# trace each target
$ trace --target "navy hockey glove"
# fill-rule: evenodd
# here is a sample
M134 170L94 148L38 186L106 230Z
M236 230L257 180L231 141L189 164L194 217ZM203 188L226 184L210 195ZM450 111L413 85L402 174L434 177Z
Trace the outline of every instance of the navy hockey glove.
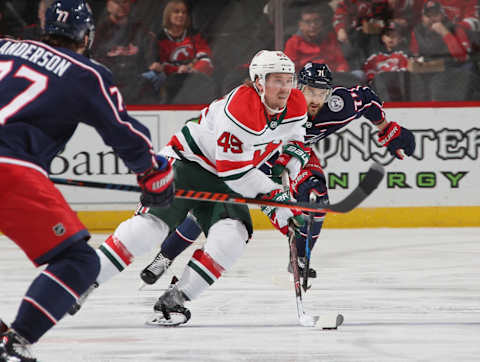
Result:
M295 180L291 184L294 196L297 201L302 202L310 202L310 194L313 193L319 199L327 194L327 190L325 177L323 174L313 170L305 169L300 172L300 173Z
M143 206L152 207L165 207L170 205L173 200L175 192L174 181L174 175L172 167L168 161L164 157L157 155L156 159L159 167L153 167L141 174L137 174L137 181L142 190L142 194L140 200Z
M378 137L379 143L383 146L387 147L389 153L399 159L403 159L404 158L401 152L402 149L407 156L411 156L415 149L415 139L413 133L409 130L405 128L400 126L395 122L389 122L382 132L379 132Z
M297 178L293 180L291 184L293 195L297 201L302 202L311 203L310 195L314 193L316 202L321 207L327 207L329 203L328 195L325 176L316 170L312 169L303 169L297 177ZM325 216L325 213L321 212L312 214L316 217L321 217Z

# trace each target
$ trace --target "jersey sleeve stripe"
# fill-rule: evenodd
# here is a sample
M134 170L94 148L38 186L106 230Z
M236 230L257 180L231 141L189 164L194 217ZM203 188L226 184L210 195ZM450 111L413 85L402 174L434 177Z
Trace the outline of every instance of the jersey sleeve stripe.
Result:
M288 118L286 118L279 124L282 125L297 122L302 121L306 122L307 118L307 114L302 115L297 117Z
M184 126L181 131L189 147L195 155L196 155L211 167L216 168L215 164L210 160L204 154L196 143L194 139L191 135L190 131L188 128L188 126Z
M36 170L43 174L46 177L48 177L48 174L44 169L37 165L33 163L26 161L18 159L3 156L1 157L0 158L0 163L5 163L18 165L19 166L28 167Z
M249 169L253 167L253 164L251 160L249 161L243 161L221 160L216 160L217 169L219 173L225 173L238 172L238 170L242 170Z
M200 149L191 135L187 125L182 128L180 132L176 134L174 138L172 138L170 146L177 146L177 142L182 146L181 150L184 157L190 160L199 163L203 167L209 171L215 174L217 173L216 166L213 162L208 159Z
M319 128L324 128L327 126L342 124L351 122L353 120L356 118L356 114L354 114L354 115L346 119L339 121L325 122L314 125L314 127Z

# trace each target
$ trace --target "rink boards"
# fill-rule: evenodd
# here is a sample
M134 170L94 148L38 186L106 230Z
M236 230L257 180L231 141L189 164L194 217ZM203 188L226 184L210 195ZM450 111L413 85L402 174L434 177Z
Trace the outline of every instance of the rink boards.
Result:
M374 161L383 164L387 173L379 188L358 209L347 215L329 215L326 220L326 227L338 228L367 227L480 226L480 193L478 189L480 182L480 165L478 159L480 148L480 103L435 103L415 104L415 109L402 104L386 105L386 119L395 121L413 131L418 145L413 156L403 161L394 159L376 141L376 128L364 119L359 119L322 142L316 150L326 172L331 200L337 201L343 198L357 185L362 175ZM83 179L97 181L134 184L136 178L110 150L91 127L80 126L64 153L55 159L52 165L52 174L56 177ZM121 221L131 215L139 196L128 192L85 189L62 186L60 189L89 229L106 231L114 228ZM149 107L130 107L130 113L149 127L156 150L167 143L171 135L182 127L186 120L199 114L201 107L195 106L180 107L164 106ZM253 209L252 214L256 228L270 228L269 222L258 209Z

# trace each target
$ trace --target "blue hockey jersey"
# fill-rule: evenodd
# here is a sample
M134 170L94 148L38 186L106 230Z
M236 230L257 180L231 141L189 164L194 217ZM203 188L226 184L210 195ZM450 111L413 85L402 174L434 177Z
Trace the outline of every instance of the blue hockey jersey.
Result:
M51 47L41 42L0 39L0 159L19 159L34 163L48 172L53 158L62 151L81 121L95 128L106 144L112 147L125 163L127 167L137 173L145 171L154 164L154 154L148 129L138 121L128 115L119 90L113 85L110 71L100 64L68 49Z
M350 122L363 116L376 125L380 124L385 118L381 99L368 87L357 86L353 88L348 88L338 87L334 88L330 97L327 103L323 105L314 118L308 115L308 120L306 124L306 132L305 143L310 146L325 138L331 134L348 125ZM271 175L271 168L280 153L277 152L259 168L268 175Z
M315 143L331 134L348 125L350 122L363 116L376 125L380 124L384 120L385 116L382 107L382 102L376 94L368 87L357 86L353 88L335 87L327 103L321 108L313 119L310 116L306 124L307 130L306 143L311 144Z

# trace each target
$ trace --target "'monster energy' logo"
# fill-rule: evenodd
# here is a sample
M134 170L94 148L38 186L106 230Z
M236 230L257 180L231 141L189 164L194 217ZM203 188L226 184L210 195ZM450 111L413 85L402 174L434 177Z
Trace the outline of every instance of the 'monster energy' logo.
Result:
M415 136L416 144L416 149L411 159L418 161L422 169L412 172L388 171L385 176L385 182L387 189L408 189L416 187L424 189L435 188L441 183L445 185L450 189L458 189L472 170L463 162L460 170L456 165L458 161L473 161L478 160L480 151L480 128L460 129L443 128L439 129L419 129L409 128ZM362 178L364 174L353 175L351 171L331 172L328 167L329 161L335 166L340 160L346 163L357 161L360 154L361 161L367 164L373 160L385 166L392 164L401 168L402 162L393 163L396 159L378 142L378 129L368 122L363 122L360 127L353 130L346 128L320 141L316 150L322 165L328 173L327 184L330 189L347 189ZM453 166L457 169L447 169ZM437 165L433 167L432 162Z
M451 129L447 128L439 129L418 129L410 128L415 137L416 147L414 154L410 157L419 161L423 161L428 156L435 156L438 160L447 161L453 160L458 161L466 159L474 160L478 160L480 151L480 128L462 129ZM363 161L373 160L385 166L391 164L395 159L377 140L378 128L367 122L362 123L360 131L356 130L353 131L347 128L331 135L327 138L319 142L318 152L321 163L323 167L327 167L329 159L335 157L339 157L344 161L350 161L354 154L360 154Z

